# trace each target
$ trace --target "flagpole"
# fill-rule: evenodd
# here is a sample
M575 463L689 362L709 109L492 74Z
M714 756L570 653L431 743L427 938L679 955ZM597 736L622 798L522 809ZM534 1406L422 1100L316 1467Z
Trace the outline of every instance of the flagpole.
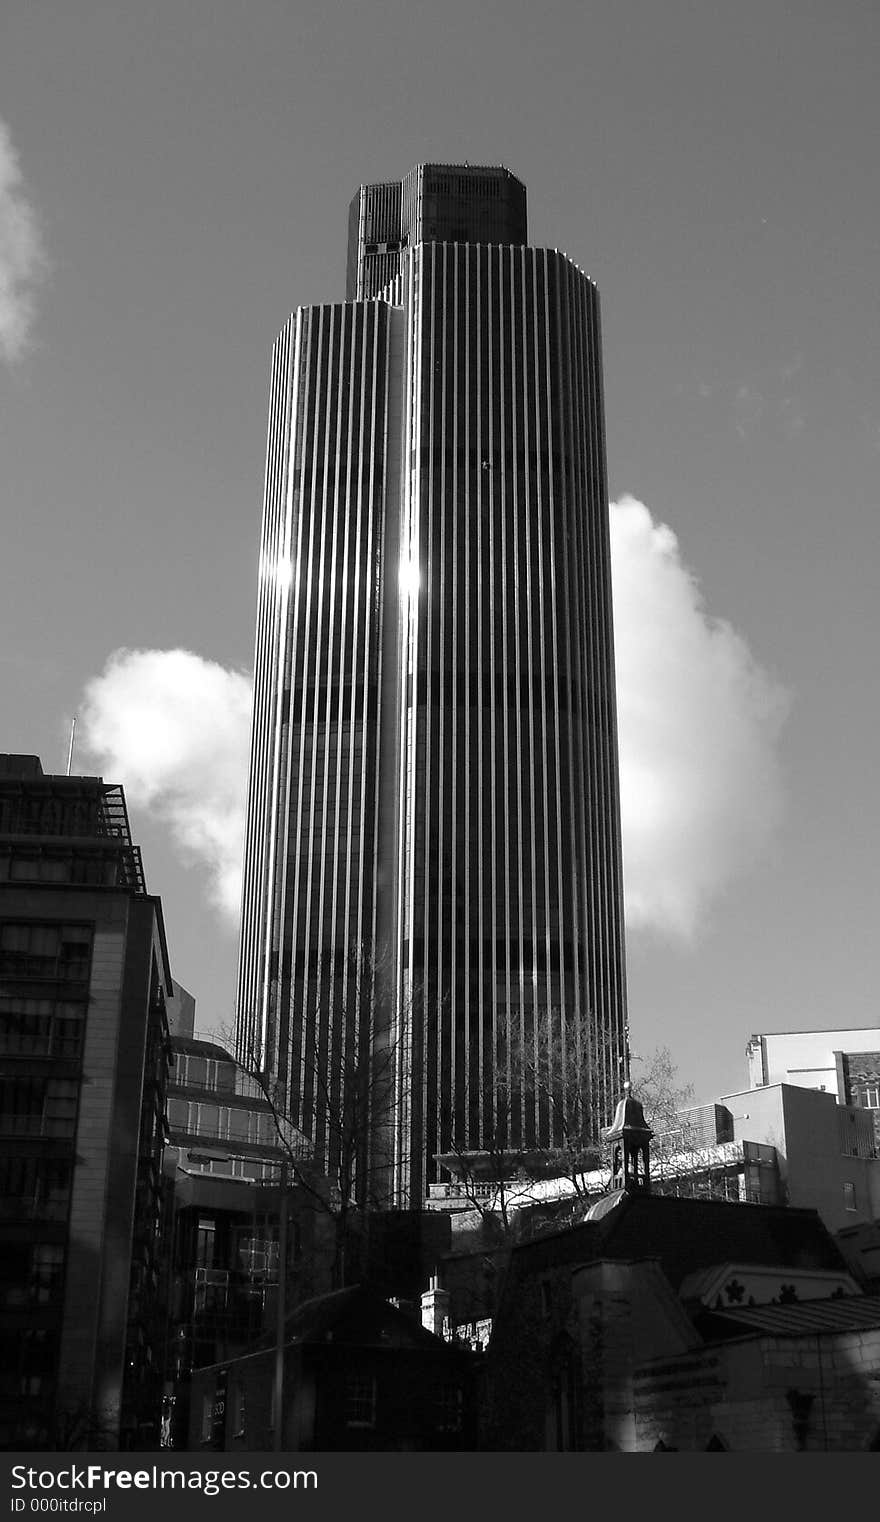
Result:
M76 716L74 716L71 724L69 745L66 774L69 777L71 773L76 726Z

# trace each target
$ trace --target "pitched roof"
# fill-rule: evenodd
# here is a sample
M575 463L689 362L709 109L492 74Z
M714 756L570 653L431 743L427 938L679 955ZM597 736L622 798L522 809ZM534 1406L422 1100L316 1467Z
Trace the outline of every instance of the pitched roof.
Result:
M598 1217L516 1246L511 1255L511 1270L517 1278L555 1266L583 1264L601 1258L622 1259L657 1258L676 1292L686 1275L717 1263L732 1262L847 1271L847 1264L815 1210L622 1192L617 1201Z
M411 1315L400 1310L366 1285L360 1284L308 1300L295 1309L286 1320L286 1340L289 1346L330 1342L352 1346L383 1345L401 1347L420 1347L434 1351L442 1350L459 1351L427 1329Z
M650 1195L630 1195L624 1208L613 1211L597 1224L603 1234L602 1253L606 1256L656 1256L677 1292L684 1276L699 1267L725 1261L847 1271L847 1266L816 1210Z

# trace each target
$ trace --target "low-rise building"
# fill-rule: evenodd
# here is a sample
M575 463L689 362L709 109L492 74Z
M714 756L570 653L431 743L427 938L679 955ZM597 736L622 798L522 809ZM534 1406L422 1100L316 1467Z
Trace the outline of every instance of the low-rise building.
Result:
M880 1433L880 1298L866 1295L815 1212L791 1207L754 1206L622 1191L602 1198L582 1224L513 1248L493 1322L486 1362L488 1398L483 1416L482 1445L491 1450L808 1450L871 1448Z
M756 1088L781 1083L823 1091L833 1095L839 1103L856 1106L869 1111L874 1125L876 1142L880 1148L880 1026L790 1032L756 1033L750 1038L747 1049L750 1088Z
M477 1366L473 1355L426 1330L415 1315L406 1313L361 1284L307 1301L286 1319L282 1355L282 1452L293 1453L316 1451L446 1451L475 1447L474 1384ZM278 1366L278 1344L270 1340L260 1350L194 1372L189 1441L190 1451L265 1452L274 1449L274 1396Z
M867 1109L837 1100L834 1093L787 1083L776 1083L724 1096L721 1102L730 1114L735 1143L752 1142L772 1146L780 1185L780 1202L816 1209L831 1232L880 1218L880 1168L872 1114Z
M481 1441L487 1449L625 1451L719 1451L856 1450L880 1447L880 1297L867 1296L815 1210L652 1194L650 1147L652 1132L627 1084L607 1137L614 1147L610 1186L578 1225L512 1248L489 1341Z

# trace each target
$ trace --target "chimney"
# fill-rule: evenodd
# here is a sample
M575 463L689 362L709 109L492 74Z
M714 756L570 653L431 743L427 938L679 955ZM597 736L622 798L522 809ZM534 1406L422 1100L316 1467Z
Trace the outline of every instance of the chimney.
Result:
M421 1320L424 1327L438 1336L444 1336L444 1323L448 1322L450 1299L449 1293L440 1287L439 1276L435 1273L431 1275L428 1290L421 1294Z

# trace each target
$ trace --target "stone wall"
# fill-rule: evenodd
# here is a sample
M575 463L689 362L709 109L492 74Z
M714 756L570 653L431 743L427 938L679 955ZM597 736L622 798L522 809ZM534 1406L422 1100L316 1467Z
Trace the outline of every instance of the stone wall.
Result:
M765 1337L705 1347L676 1358L650 1361L634 1372L635 1451L652 1452L659 1448L698 1452L719 1444L731 1451L863 1451L880 1443L880 1329L867 1331L796 1337Z

